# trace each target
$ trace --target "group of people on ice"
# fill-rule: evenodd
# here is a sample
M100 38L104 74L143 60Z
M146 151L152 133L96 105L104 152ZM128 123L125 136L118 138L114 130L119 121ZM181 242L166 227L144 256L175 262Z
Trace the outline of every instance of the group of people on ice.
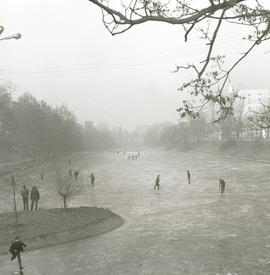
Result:
M219 179L219 189L221 194L223 194L225 191L225 183L224 179ZM157 175L155 182L154 189L155 190L160 190L160 175ZM188 184L191 184L191 174L189 170L187 170L187 180Z
M128 155L128 160L137 160L138 159L140 155L136 154L131 154L133 155Z
M129 160L137 160L140 156L140 151L135 151L137 152L129 152L128 159ZM123 151L124 156L127 152L128 151Z
M130 160L137 160L141 155L140 151L139 150L135 151L130 151L124 150L122 151L123 155L129 154L128 155L127 159ZM119 149L118 151L111 151L114 153L118 154L120 153Z
M74 171L73 173L72 169L69 169L69 175L70 177L74 176L75 180L79 180L78 179L80 173L80 170L79 169ZM90 177L92 187L94 187L95 180L95 176L93 172L89 175L89 179Z
M77 169L73 171L70 167L69 171L69 175L70 177L74 176L75 180L79 180L78 179L80 173L80 169ZM89 175L89 177L91 181L91 186L94 187L95 181L95 176L93 172ZM71 165L71 161L69 158L68 163L69 167Z

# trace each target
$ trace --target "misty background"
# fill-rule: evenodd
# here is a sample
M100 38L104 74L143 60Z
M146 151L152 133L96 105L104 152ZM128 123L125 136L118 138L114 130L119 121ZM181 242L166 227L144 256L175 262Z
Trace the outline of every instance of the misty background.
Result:
M101 11L95 6L85 0L65 0L54 1L28 0L24 1L14 0L0 0L1 7L0 12L1 23L5 28L5 35L19 32L23 35L21 39L1 43L0 60L0 84L10 82L16 91L14 95L18 96L26 92L33 94L39 100L44 100L54 106L64 103L74 112L80 121L90 120L96 123L105 122L110 126L122 126L131 130L138 125L147 125L162 121L168 121L177 122L178 118L176 110L183 96L177 90L182 82L190 78L190 72L182 71L178 73L171 73L177 64L184 65L188 62L204 60L205 49L198 35L195 31L186 44L184 40L184 33L180 27L162 23L148 23L133 28L127 33L112 37L102 24ZM269 49L266 43L256 49L232 74L231 81L236 88L269 88L270 84L267 65L270 60L270 54L265 54ZM228 62L232 62L247 45L241 38L246 28L224 25L217 46L217 53L226 54Z

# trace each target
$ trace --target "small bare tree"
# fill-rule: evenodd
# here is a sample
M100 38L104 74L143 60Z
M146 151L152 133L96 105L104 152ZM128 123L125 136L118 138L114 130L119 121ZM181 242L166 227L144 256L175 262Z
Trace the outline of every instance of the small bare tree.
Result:
M62 197L63 201L63 205L66 210L68 207L67 203L68 199L69 199L80 192L82 189L82 182L83 182L82 178L80 178L77 180L72 176L69 175L68 172L63 171L59 170L61 171L57 171L56 176L56 183L58 195Z
M17 195L16 188L16 182L14 176L11 176L10 179L5 178L1 178L0 192L2 192L11 196L12 196L13 202L13 207L15 219L15 227L17 233L18 225L18 216L16 200L16 193Z

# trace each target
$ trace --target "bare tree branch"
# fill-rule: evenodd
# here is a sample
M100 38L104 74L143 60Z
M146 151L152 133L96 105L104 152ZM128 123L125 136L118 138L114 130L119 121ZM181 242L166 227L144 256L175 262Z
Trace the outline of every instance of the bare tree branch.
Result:
M138 0L129 2L129 5L125 5L123 11L120 9L112 8L109 3L101 0L88 0L92 3L101 8L103 15L103 23L112 35L122 33L128 30L132 27L147 22L162 22L170 24L183 26L185 32L184 37L185 42L187 42L188 37L193 30L198 30L202 33L208 47L205 58L199 65L191 64L177 66L173 72L177 72L181 69L192 70L196 76L188 82L183 84L179 89L181 91L188 91L191 96L200 97L200 104L183 101L183 106L178 109L181 117L187 115L197 117L199 113L208 103L212 102L218 106L216 122L224 118L233 112L233 105L236 98L234 95L232 98L222 95L224 88L231 73L238 64L258 45L264 41L270 39L270 11L263 7L258 0L254 0L255 6L243 0L209 0L205 7L199 8L192 7L193 0L189 1L180 0L172 1ZM213 56L214 47L223 21L227 23L251 27L252 32L245 38L249 41L254 43L227 69L223 68L223 58L221 55ZM107 20L105 16L109 16L112 20ZM216 25L212 30L212 21ZM214 65L215 69L211 69ZM207 29L205 27L207 22Z

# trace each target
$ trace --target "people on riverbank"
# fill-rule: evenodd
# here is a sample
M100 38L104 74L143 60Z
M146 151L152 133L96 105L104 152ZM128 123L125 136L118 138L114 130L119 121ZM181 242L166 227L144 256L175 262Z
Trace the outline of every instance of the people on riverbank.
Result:
M74 172L75 180L77 180L79 175L79 170L75 170Z
M38 204L38 202L40 198L40 196L38 188L35 186L33 186L31 192L30 196L31 202L31 209L32 211L34 207L35 209L36 210L37 210Z
M225 181L223 179L219 179L219 189L221 194L223 194L225 191Z
M25 187L27 186L23 185L23 190L22 188L21 194L23 201L24 212L25 211L29 211L29 202L28 204L29 198L29 190Z
M69 175L71 178L72 174L72 169L69 169Z
M92 187L94 187L95 177L93 171L90 175L91 183Z
M12 262L15 258L17 258L20 270L24 269L23 268L22 263L21 254L24 250L24 247L27 247L25 243L21 241L19 237L16 237L14 241L12 243L9 249L9 251L11 254L11 258Z
M187 170L187 174L188 184L192 183L191 182L191 175L189 170Z
M157 175L155 182L154 189L155 191L156 189L160 190L160 175Z

